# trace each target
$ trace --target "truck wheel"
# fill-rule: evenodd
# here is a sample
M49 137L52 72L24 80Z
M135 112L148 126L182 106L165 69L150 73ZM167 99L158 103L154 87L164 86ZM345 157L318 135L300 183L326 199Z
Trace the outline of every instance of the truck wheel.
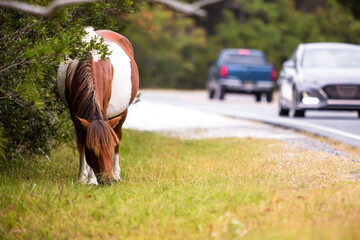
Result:
M261 100L261 93L257 93L256 92L255 97L256 102L260 102Z
M266 95L266 101L269 103L271 103L273 99L273 92L268 92Z
M209 89L209 97L210 99L214 99L215 94L215 90L213 89Z

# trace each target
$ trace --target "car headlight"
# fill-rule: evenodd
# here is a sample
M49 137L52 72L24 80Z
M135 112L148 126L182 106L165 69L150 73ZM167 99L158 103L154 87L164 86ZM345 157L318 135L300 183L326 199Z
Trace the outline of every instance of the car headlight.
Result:
M319 104L320 101L319 98L310 96L309 95L307 92L302 92L302 103L305 104Z

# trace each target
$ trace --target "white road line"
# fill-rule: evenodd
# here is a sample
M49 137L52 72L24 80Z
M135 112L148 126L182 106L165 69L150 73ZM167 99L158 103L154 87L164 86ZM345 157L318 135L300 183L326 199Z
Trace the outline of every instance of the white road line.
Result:
M243 114L238 114L235 116L241 116L246 118L250 118L258 120L264 122L276 123L280 125L283 125L287 123L293 125L299 126L302 127L306 127L323 131L327 132L341 136L351 138L356 140L360 140L360 135L358 135L354 134L328 127L319 125L317 124L299 121L298 120L288 119L281 118L267 117L264 120L264 116L257 114L249 113L245 113Z

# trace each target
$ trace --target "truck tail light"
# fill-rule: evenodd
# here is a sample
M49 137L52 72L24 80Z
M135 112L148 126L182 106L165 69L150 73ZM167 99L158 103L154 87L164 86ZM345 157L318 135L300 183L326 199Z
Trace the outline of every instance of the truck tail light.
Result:
M228 68L225 66L221 66L220 69L220 74L222 78L226 78L228 74Z
M272 81L275 81L277 77L277 73L275 68L272 68L270 75Z

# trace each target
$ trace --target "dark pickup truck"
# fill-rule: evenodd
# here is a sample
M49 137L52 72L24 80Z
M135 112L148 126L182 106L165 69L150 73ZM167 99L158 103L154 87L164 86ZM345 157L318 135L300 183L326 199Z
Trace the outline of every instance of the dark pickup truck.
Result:
M209 98L213 99L216 97L222 100L224 99L226 93L239 93L254 94L257 102L261 102L261 95L265 93L267 102L271 102L276 78L276 71L272 64L268 63L264 54L261 50L245 49L223 49L221 52L215 64L210 69L208 75L207 88L209 92Z

